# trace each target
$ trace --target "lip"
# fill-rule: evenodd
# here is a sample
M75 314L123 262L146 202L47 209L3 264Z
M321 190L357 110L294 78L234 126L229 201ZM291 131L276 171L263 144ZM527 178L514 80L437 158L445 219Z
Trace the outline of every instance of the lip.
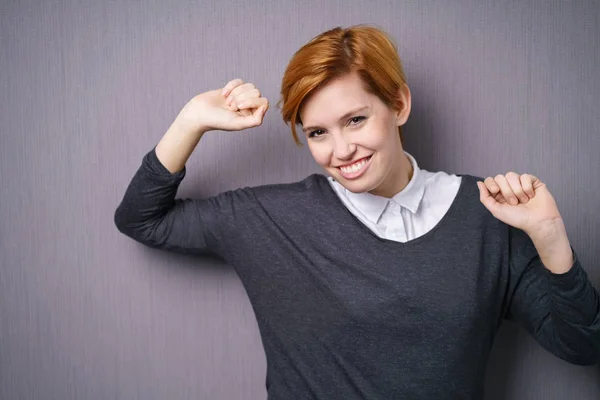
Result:
M371 164L372 157L373 155L369 156L368 156L368 160L364 166L363 168L358 171L350 173L346 173L342 171L340 167L336 167L336 168L342 177L349 180L356 179L363 175ZM367 157L364 157L356 161L359 161Z

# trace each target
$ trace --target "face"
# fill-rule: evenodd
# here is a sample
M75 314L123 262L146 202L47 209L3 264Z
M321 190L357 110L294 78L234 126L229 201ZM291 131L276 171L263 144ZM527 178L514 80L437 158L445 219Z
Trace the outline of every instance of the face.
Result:
M350 74L332 81L311 95L304 103L300 111L300 116L308 145L314 159L331 176L346 188L354 193L369 192L376 195L391 197L400 191L408 182L411 171L410 163L404 153L397 128L405 123L410 112L410 93L407 87L400 89L398 99L399 112L389 107L375 95L366 91L362 82L357 74Z

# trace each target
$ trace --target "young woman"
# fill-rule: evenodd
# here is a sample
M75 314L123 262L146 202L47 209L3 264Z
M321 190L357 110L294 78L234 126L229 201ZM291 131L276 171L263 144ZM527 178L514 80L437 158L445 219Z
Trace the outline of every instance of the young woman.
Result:
M411 96L396 49L386 33L366 25L346 29L336 28L314 38L294 55L283 77L281 107L284 120L289 123L297 142L296 125L301 126L312 155L328 176L314 174L299 182L239 189L202 199L175 199L177 188L184 176L186 162L204 134L212 130L242 130L260 125L269 103L252 84L235 79L220 89L200 94L187 103L156 147L146 154L114 216L119 231L148 246L186 253L214 253L236 268L256 314L268 362L266 385L270 399L482 399L486 364L493 341L503 318L520 322L541 345L560 358L576 364L600 363L600 301L568 240L556 203L544 183L530 174L509 173L481 180L473 176L421 170L414 158L403 150L401 126L407 121L411 107Z

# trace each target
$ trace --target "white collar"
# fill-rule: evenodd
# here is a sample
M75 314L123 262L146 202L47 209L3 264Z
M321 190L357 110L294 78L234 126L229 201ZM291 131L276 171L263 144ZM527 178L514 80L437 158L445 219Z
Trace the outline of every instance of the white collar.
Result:
M367 192L359 193L354 193L346 189L340 184L334 181L336 185L340 185L344 194L353 205L364 214L367 219L376 224L390 201L392 201L414 213L416 213L423 198L425 187L425 183L420 173L420 169L415 159L409 153L404 152L413 166L413 174L410 180L403 190L399 192L390 199L382 196L378 196Z

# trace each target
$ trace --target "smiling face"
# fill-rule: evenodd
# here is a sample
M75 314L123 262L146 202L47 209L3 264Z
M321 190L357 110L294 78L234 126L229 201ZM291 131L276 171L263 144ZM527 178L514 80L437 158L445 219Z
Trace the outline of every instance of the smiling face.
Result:
M300 117L309 148L315 161L332 177L350 191L356 193L366 192L385 197L392 197L406 186L412 172L410 162L404 153L397 127L405 123L410 112L410 93L406 85L399 91L397 111L388 106L377 96L366 91L363 83L357 74L352 73L332 81L312 94L304 103L300 110Z

